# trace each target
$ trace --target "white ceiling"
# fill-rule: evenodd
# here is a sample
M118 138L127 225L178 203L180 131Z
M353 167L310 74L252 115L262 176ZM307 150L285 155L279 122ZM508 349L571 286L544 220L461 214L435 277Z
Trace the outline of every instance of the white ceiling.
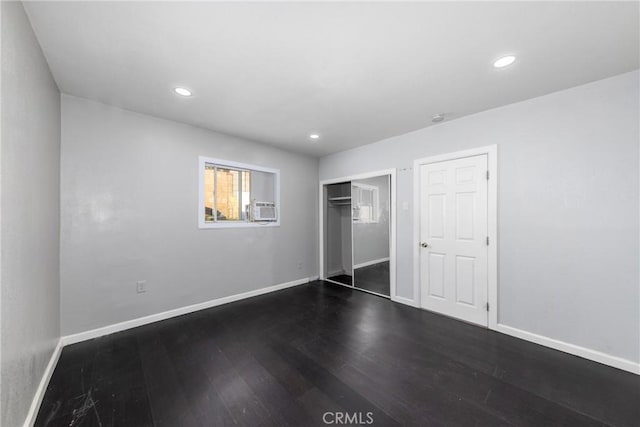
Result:
M328 154L432 125L430 116L441 112L448 113L448 120L636 69L639 61L638 2L576 2L318 3L35 2L24 5L61 91L133 110L267 143L287 149L317 155ZM519 56L515 65L498 71L491 66L494 59L509 52ZM180 98L171 91L174 86L186 86L195 93L191 99ZM307 138L310 131L322 134L321 140L313 143Z

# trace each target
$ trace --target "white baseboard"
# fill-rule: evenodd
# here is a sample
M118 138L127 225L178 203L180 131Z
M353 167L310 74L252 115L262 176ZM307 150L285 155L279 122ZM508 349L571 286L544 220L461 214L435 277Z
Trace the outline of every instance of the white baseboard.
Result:
M24 423L24 427L30 427L34 425L37 415L50 380L59 359L63 346L62 339L59 339L47 365L32 401L31 405Z
M494 330L505 334L551 348L570 354L600 363L629 372L640 375L640 363L635 362L615 356L562 341L533 333L502 324L497 324ZM413 307L420 308L419 304L412 299L396 296L391 299L393 301Z
M610 366L639 375L640 375L640 363L635 362L615 356L565 342L522 330L502 324L498 324L495 329L496 331L525 340L561 351Z
M225 304L256 296L304 284L317 280L318 276L314 276L292 281L238 294L207 301L138 318L106 326L83 332L65 336L61 338L62 344L64 346L137 327L178 316Z
M361 268L381 263L390 261L390 257L385 257L387 258L382 258L365 262L354 265L353 264L353 269Z
M398 296L395 296L391 298L392 301L406 305L417 308L420 308L418 304L412 299L407 298Z

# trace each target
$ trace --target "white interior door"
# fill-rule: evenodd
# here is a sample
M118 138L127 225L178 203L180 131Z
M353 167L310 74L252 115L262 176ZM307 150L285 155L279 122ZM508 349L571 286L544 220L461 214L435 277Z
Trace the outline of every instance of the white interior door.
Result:
M423 308L481 325L488 326L488 189L487 173L488 167L487 154L422 165L420 173L420 268L421 304Z

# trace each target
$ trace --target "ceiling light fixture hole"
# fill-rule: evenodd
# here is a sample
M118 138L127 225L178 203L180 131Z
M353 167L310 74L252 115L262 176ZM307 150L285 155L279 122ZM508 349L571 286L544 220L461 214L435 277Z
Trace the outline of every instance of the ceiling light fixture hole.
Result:
M174 90L175 93L179 95L184 97L188 97L192 96L192 92L190 90L183 87L175 87Z
M516 56L512 55L507 55L501 57L494 61L493 66L496 68L503 68L513 64L516 60Z

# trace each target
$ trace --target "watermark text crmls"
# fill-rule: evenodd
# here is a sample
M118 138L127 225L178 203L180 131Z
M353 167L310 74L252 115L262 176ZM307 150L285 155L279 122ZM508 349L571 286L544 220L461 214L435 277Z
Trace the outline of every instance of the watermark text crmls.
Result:
M371 425L374 421L372 412L338 412L325 412L322 418L323 422L328 425Z

